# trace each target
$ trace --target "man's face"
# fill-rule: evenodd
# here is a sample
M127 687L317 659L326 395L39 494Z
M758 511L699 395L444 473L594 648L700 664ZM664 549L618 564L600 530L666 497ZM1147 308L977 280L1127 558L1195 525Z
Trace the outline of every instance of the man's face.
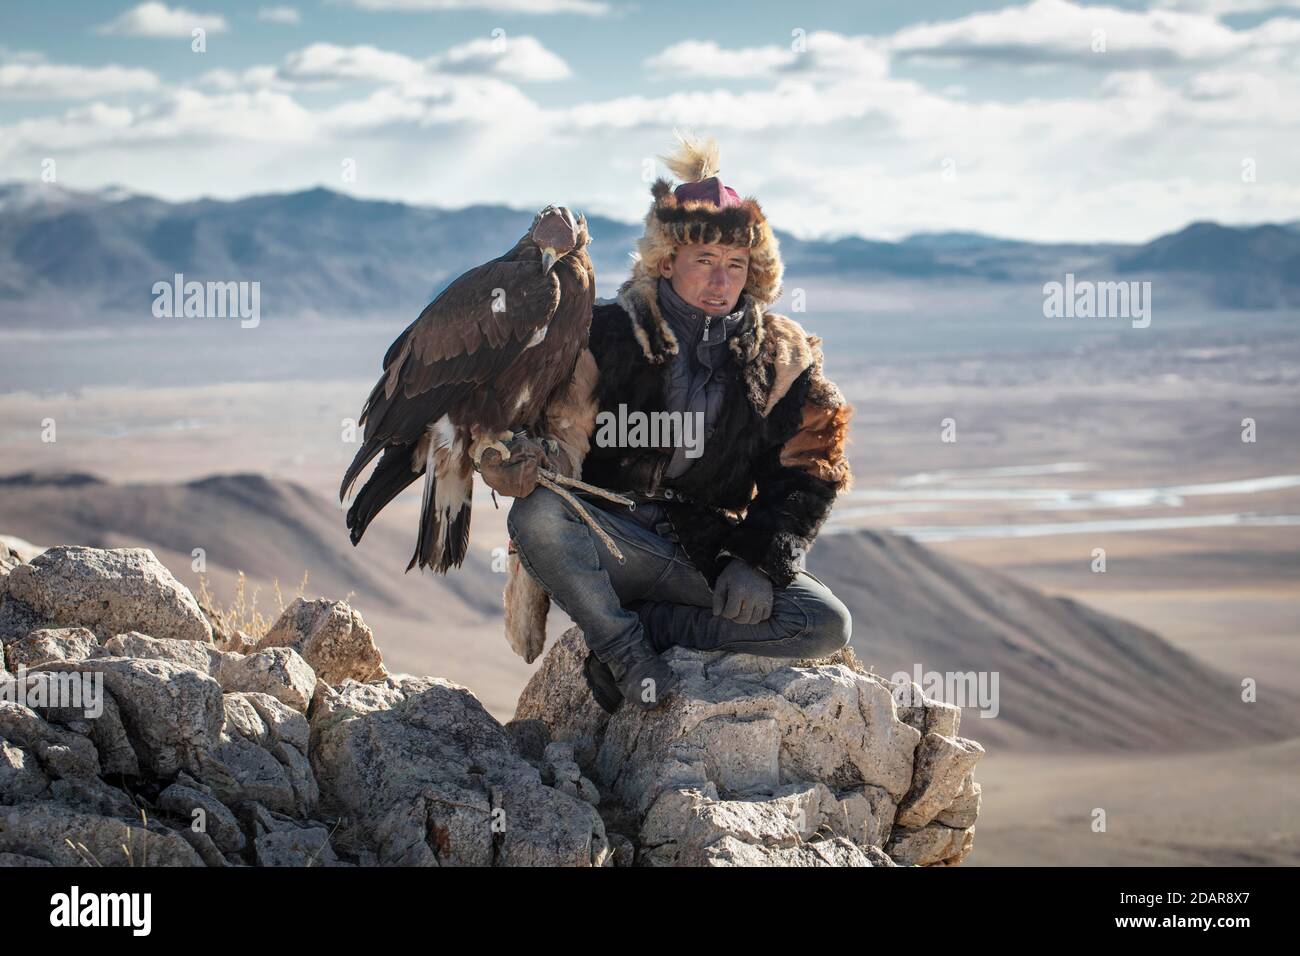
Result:
M746 282L748 273L749 253L748 248L727 245L691 244L679 247L674 257L661 265L661 274L670 279L673 289L685 302L711 316L725 315L733 311Z

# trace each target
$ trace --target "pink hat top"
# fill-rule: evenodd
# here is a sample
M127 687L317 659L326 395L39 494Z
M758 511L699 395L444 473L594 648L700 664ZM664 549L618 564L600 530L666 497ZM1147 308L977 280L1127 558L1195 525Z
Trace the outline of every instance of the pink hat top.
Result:
M724 185L719 177L713 176L699 181L683 183L674 190L674 194L678 201L705 201L713 204L720 208L724 208L742 205L742 200L734 189Z

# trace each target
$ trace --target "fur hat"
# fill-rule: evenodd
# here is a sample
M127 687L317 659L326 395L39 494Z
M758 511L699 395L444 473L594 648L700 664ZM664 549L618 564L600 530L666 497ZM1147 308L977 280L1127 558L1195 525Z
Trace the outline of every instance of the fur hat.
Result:
M660 278L660 264L674 256L679 246L692 243L737 245L750 249L749 275L743 291L765 307L780 297L783 270L778 242L755 198L742 198L719 179L719 147L712 138L704 142L678 134L679 146L672 155L661 157L670 170L684 182L675 189L667 179L658 178L652 187L653 202L645 220L645 233L638 243L638 257L633 269L631 285L646 287Z

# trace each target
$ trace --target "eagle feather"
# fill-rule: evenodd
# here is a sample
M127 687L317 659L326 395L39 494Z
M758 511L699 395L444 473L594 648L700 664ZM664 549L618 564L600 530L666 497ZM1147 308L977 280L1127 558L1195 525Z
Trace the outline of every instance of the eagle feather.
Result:
M715 139L711 138L701 141L692 135L675 131L679 144L675 152L660 157L671 172L682 182L696 182L718 175L720 168L720 149Z

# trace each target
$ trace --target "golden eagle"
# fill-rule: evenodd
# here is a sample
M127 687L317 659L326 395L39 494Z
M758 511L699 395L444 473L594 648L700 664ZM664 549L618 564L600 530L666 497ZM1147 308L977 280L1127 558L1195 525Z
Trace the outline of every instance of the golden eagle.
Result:
M422 473L425 479L417 546L407 570L417 564L444 573L451 566L460 566L467 552L474 467L487 447L496 447L506 459L505 442L520 428L540 437L546 406L565 388L588 341L595 290L595 272L586 250L590 237L584 217L552 204L541 210L524 236L505 255L469 270L451 283L390 346L384 358L382 375L365 402L358 424L364 425L364 441L341 484L340 497L344 501L361 472L378 455L383 455L346 515L352 543L356 545L375 516Z

